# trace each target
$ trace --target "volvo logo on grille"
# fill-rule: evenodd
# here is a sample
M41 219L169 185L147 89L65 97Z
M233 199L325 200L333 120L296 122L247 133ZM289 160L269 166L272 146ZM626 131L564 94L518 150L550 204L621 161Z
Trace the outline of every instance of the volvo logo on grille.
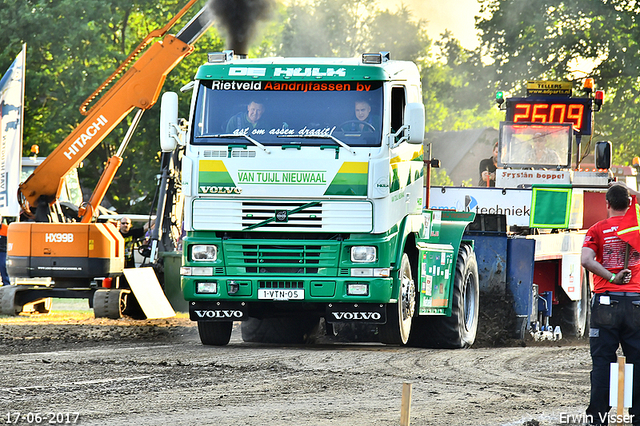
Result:
M276 222L288 222L288 212L285 210L276 210L275 214L275 218Z

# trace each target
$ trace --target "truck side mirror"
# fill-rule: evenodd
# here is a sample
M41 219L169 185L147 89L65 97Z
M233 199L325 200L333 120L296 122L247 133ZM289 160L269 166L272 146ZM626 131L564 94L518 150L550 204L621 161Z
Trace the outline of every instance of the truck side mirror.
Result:
M162 152L169 152L174 151L178 143L178 95L174 92L167 92L162 95L161 103L160 122L160 144Z
M611 169L611 157L612 145L610 141L600 141L596 143L595 150L595 164L597 169Z
M414 144L422 144L424 140L425 126L425 113L424 104L417 102L413 103L408 103L405 107L405 123L408 127L406 131L407 142Z

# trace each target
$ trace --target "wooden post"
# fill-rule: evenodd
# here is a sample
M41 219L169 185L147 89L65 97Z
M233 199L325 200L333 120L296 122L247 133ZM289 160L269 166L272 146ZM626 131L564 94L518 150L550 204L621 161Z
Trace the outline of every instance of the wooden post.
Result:
M401 408L401 413L400 426L410 426L410 415L411 399L412 383L403 383L402 397Z
M618 384L617 405L616 409L617 419L622 419L624 407L624 401L625 379L625 372L626 356L618 356ZM619 423L624 425L624 422Z

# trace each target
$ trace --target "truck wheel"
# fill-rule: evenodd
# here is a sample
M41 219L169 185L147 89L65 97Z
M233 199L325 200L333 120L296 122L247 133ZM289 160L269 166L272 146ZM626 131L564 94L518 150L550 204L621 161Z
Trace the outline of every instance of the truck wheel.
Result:
M412 321L416 306L415 284L412 278L412 273L411 264L407 253L403 253L400 271L400 289L397 303L389 306L386 324L379 326L380 342L387 344L398 344L403 345L407 343L411 331Z
M581 294L581 299L577 301L571 301L560 289L560 292L563 296L560 304L555 308L557 311L551 319L551 325L560 325L563 336L578 337L583 337L588 327L589 301L590 287L588 275L589 273L585 270L583 274Z
M198 330L201 342L203 345L222 346L226 345L229 343L232 331L233 322L198 321Z
M251 317L247 320L241 322L241 328L242 338L244 342L259 343L294 344L301 344L310 343L313 339L320 324L320 318L316 316L309 317L297 316L293 317L281 317L260 319Z
M99 289L95 291L93 298L93 309L95 318L101 318L120 319L124 310L126 309L127 301L129 290L119 289Z
M448 348L452 349L469 347L474 343L478 326L479 302L479 283L477 263L475 254L469 244L461 244L459 251L456 266L452 299L452 311L450 317L438 316L420 316L416 317L409 344L413 346L435 348Z
M22 306L17 305L15 301L18 288L16 285L6 285L4 286L0 286L0 313L3 315L15 316L22 312Z

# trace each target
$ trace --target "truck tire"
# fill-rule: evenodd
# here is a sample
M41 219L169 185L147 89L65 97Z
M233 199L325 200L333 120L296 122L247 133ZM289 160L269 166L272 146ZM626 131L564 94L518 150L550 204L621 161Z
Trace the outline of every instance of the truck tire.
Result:
M475 341L478 326L479 302L479 283L477 263L475 254L469 244L461 244L457 258L452 299L452 311L450 317L440 316L419 316L414 319L415 323L409 341L410 346L433 348L444 348L453 349L470 347Z
M218 346L223 346L229 343L232 331L233 322L198 321L198 330L201 342L203 345Z
M399 275L400 290L397 303L388 305L387 320L386 324L379 326L380 342L387 344L403 345L407 343L410 335L412 325L412 321L416 306L416 298L415 285L412 276L412 270L410 261L407 253L403 253Z
M588 271L584 270L583 274L581 294L581 299L577 301L572 301L560 290L559 292L562 296L559 305L555 308L558 312L554 312L550 322L554 326L559 325L564 337L576 337L580 338L584 336L588 327L588 323L590 303L590 288Z
M97 289L93 296L93 309L95 318L101 318L120 319L126 307L129 290L119 289Z
M320 318L315 316L310 317L297 316L293 317L282 317L258 319L259 318L251 318L241 323L241 332L243 341L247 342L256 343L295 344L301 344L310 343L313 339L320 324Z

